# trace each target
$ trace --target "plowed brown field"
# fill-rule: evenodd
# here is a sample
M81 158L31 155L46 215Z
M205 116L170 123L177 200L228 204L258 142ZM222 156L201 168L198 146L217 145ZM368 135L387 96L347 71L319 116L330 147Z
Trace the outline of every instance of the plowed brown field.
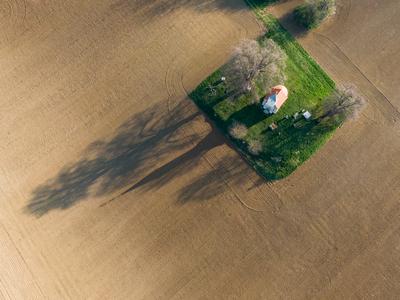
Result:
M264 183L222 139L186 97L186 93L226 60L231 48L242 38L256 36L261 28L242 1L136 0L77 1L9 0L0 3L0 138L0 299L85 299L146 299L313 298L395 298L400 292L400 202L400 150L398 63L400 4L393 0L341 1L337 16L320 30L299 40L336 81L354 81L367 98L369 105L358 122L346 124L318 154L287 179L273 183ZM289 1L272 9L293 32L297 30L284 15L294 3Z

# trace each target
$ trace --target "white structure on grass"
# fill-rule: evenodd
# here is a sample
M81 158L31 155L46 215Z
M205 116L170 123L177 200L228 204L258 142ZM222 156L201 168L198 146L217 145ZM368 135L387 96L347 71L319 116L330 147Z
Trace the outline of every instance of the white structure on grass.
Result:
M270 93L265 97L262 103L262 106L264 113L269 114L275 114L285 102L287 100L288 96L288 91L286 87L282 85L279 85L272 88Z

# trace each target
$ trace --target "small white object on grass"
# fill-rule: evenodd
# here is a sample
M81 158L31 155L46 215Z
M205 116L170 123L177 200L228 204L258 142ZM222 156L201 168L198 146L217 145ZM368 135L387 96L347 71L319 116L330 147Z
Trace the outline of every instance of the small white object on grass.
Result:
M311 117L312 116L310 112L309 111L305 111L303 114L304 118L307 120L309 120Z
M223 81L223 83L226 79L226 77L221 77L221 81Z

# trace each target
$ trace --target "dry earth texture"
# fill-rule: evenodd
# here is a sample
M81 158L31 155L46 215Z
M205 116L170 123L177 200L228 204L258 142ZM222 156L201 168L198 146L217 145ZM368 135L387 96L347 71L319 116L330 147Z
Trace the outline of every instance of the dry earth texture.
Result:
M337 16L319 30L299 40L335 80L355 82L369 101L368 107L358 122L346 124L318 154L287 179L272 184L263 182L223 141L186 97L187 93L225 61L232 48L242 38L256 36L262 29L242 1L159 0L145 1L122 0L88 1L8 0L0 2L0 117L1 121L0 176L0 298L11 299L111 299L165 299L282 298L286 299L335 298L395 298L400 292L400 241L399 220L400 164L399 91L400 2L393 0L340 1ZM289 1L271 9L294 34L300 34L286 14L295 3Z

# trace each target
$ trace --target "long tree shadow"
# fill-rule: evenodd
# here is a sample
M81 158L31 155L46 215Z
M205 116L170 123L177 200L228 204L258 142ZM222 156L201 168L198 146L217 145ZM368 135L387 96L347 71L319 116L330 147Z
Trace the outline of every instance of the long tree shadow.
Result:
M140 187L144 186L148 189L152 189L157 188L164 185L170 181L177 174L184 174L186 170L188 170L196 165L204 153L217 146L223 144L223 140L220 135L213 130L195 146L193 148L162 166L156 169L149 174L138 182L133 185L120 195L123 195Z
M233 187L241 184L250 177L250 173L254 173L248 166L248 165L239 160L237 154L234 154L225 156L205 172L196 177L179 191L177 199L179 203L184 204L190 201L203 201L215 198L219 195L226 193L227 189L229 190L229 186ZM265 182L261 180L254 183L257 186Z
M182 204L191 201L204 201L213 198L227 191L227 183L224 178L228 178L231 185L238 185L248 178L253 171L246 164L239 160L236 153L227 154L218 161L214 166L210 166L205 173L201 173L194 178L178 192L178 196L177 201ZM158 189L180 176L184 176L188 172L198 165L204 155L210 150L225 143L225 138L213 128L198 144L186 152L151 172L139 181L128 188L118 196L110 200L109 202L113 201L124 195L129 193L139 188L143 191L150 191ZM257 186L264 183L262 179L253 184Z
M84 152L80 160L64 167L56 176L34 190L31 198L26 208L26 212L40 216L54 209L66 209L78 201L86 199L89 195L102 196L117 190L129 184L142 172L163 159L167 154L184 148L194 143L198 138L197 134L182 135L181 129L201 114L191 111L183 101L170 114L166 115L164 105L156 105L145 111L134 115L118 128L113 138L94 142Z

